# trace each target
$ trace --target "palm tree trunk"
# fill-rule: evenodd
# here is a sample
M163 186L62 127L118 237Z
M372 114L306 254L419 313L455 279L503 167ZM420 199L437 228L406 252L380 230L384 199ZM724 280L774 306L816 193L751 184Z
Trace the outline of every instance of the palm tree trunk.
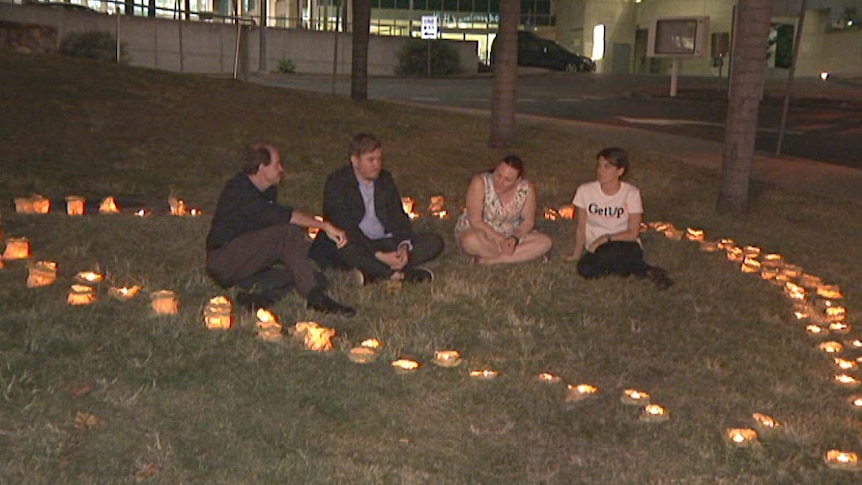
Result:
M718 212L738 214L746 212L748 205L751 166L754 154L759 106L762 93L766 64L767 43L770 26L774 0L743 0L738 3L738 18L732 58L730 95L725 130L725 140L722 164L722 179L716 208Z
M517 50L518 28L520 17L520 0L500 0L500 19L499 28L495 42L494 73L494 83L491 114L491 125L489 145L493 147L503 147L512 145L515 140L516 131L515 116L515 109L517 85Z
M362 101L367 100L367 75L368 49L370 33L371 0L353 0L353 17L352 50L351 89L351 99L358 101Z

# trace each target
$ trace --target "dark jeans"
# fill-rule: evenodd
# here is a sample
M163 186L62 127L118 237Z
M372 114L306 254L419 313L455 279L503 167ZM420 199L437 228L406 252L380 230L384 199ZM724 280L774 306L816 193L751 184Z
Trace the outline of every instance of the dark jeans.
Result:
M350 241L346 246L339 250L332 244L315 244L309 254L322 268L333 267L345 269L358 268L367 276L373 279L388 279L393 272L388 265L378 260L374 255L377 251L389 252L395 251L400 242L392 238L384 238L367 242L363 241ZM413 248L406 268L414 267L433 259L441 253L444 247L443 239L438 234L421 232L413 234L411 238ZM319 237L327 237L321 233Z
M643 252L638 242L628 241L610 241L598 247L594 253L585 252L577 263L578 274L587 279L593 279L613 274L625 276L634 275L643 278L650 267L643 259Z
M313 262L308 257L308 244L304 237L304 230L292 224L283 224L239 236L223 246L207 251L206 265L208 274L219 284L226 287L235 286L249 292L260 293L274 301L283 297L294 287L299 294L306 298L313 288L326 285L321 275L317 272Z

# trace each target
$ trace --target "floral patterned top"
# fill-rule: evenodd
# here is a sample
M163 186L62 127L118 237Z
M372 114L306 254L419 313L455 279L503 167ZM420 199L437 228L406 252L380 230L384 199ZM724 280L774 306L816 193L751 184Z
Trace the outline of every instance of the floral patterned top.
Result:
M482 215L483 221L505 236L511 235L523 221L521 214L530 189L530 182L522 178L515 188L514 198L506 204L502 202L493 187L493 172L482 173L484 185L484 206ZM455 228L455 235L470 227L466 207L457 221Z

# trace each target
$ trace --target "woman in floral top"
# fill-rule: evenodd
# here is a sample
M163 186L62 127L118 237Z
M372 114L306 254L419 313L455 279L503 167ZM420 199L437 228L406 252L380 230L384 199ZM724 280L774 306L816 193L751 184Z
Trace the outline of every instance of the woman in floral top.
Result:
M513 263L528 261L544 256L551 249L552 241L549 237L534 230L537 204L534 185L523 177L524 163L518 156L510 155L499 162L493 170L475 175L470 182L466 196L466 209L457 222L455 229L456 240L462 252L471 258L472 262L480 264Z

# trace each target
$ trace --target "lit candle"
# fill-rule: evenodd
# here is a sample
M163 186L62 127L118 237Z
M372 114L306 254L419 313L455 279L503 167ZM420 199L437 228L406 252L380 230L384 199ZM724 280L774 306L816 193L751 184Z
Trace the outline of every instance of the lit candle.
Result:
M83 271L77 273L75 277L76 281L82 284L95 284L100 283L103 279L103 275L99 273L90 271Z
M145 217L150 215L151 214L150 211L148 211L144 209L140 209L134 213L135 216L140 217Z
M723 238L718 241L718 248L727 250L726 249L731 247L735 247L735 241L732 239L727 238Z
M444 196L440 195L430 197L429 212L432 216L442 219L447 217L448 213L445 209L445 205L446 201Z
M741 447L750 447L758 444L756 431L748 428L730 428L726 430L725 436L727 441L734 446Z
M640 406L646 404L650 403L650 397L649 393L633 389L625 389L622 394L620 399L623 404Z
M122 301L126 301L136 296L140 292L141 287L137 285L134 285L129 287L111 287L108 292L110 296L117 299Z
M95 288L89 286L72 284L67 299L67 304L74 306L88 305L94 303L96 300Z
M175 314L178 312L178 303L176 295L173 291L165 290L162 290L151 293L151 307L156 314L166 315Z
M846 345L851 348L856 349L862 349L862 340L858 339L854 339L856 340L849 341L845 341L845 345Z
M827 341L819 344L818 346L819 350L829 354L837 354L843 352L843 346L839 342L835 341Z
M453 350L442 350L440 351L436 351L434 357L433 361L436 365L444 367L455 367L461 364L461 356L460 352Z
M792 299L797 300L804 300L806 295L806 290L802 287L792 282L789 281L785 283L785 291L788 296Z
M775 253L770 253L763 256L763 264L768 267L775 268L780 268L783 264L783 255Z
M803 309L799 309L794 311L794 317L798 320L802 320L806 319L810 317L810 312L807 310Z
M473 370L469 372L470 377L475 379L484 380L490 380L495 378L499 375L498 371L487 369L483 369L481 370Z
M859 462L858 455L853 452L837 450L828 450L824 457L825 462L828 467L836 469L852 471L859 471L862 467Z
M795 278L799 276L802 272L802 268L796 265L785 264L780 273L790 278Z
M825 311L826 318L831 322L842 321L846 318L846 309L841 306L829 306Z
M374 349L378 349L382 347L382 342L377 339L369 339L363 340L360 344L360 346Z
M744 273L757 273L761 271L761 263L755 259L746 256L739 270Z
M726 250L726 255L727 259L733 262L741 262L744 258L744 254L742 249L737 247L727 247Z
M571 384L566 387L566 401L571 402L580 401L596 395L599 391L597 387L587 384L571 385Z
M859 412L862 412L862 396L858 395L856 395L848 398L848 402L853 409Z
M669 415L667 411L663 406L656 404L649 404L644 407L642 412L639 417L639 420L649 422L663 422L669 420Z
M546 206L543 212L544 218L548 220L556 220L560 218L559 212L555 209Z
M391 364L394 369L398 372L405 373L409 373L416 370L422 366L419 362L409 359L402 358L394 361Z
M561 218L566 219L575 219L576 209L573 204L565 204L558 209L558 212Z
M294 327L295 336L302 337L306 349L319 352L332 350L332 345L331 338L335 336L337 330L330 328L324 327L312 321L306 322L298 322Z
M71 216L80 216L84 214L84 210L85 198L78 196L68 196L65 198L67 207L67 214Z
M29 269L27 283L27 287L31 288L47 286L52 284L56 281L57 273L57 263L49 261L39 261L29 266Z
M775 279L779 272L778 268L770 267L763 267L760 272L761 278L765 280L771 280Z
M9 260L26 259L30 257L31 251L30 243L28 239L23 237L17 238L8 238L6 241L6 246L2 258L5 260Z
M537 377L540 381L548 383L555 383L560 382L561 378L559 376L546 372L542 372Z
M842 299L843 295L838 285L819 285L816 291L817 295L824 298L833 299Z
M278 320L277 316L271 312L263 308L259 308L256 313L256 321L257 337L265 341L281 341L283 338L283 326Z
M817 325L811 324L806 326L806 331L809 336L813 338L820 338L825 337L829 335L828 329L819 326Z
M103 199L100 204L99 211L101 213L116 213L120 211L113 197L110 196Z
M217 296L210 299L204 309L204 320L205 326L209 329L227 329L231 328L233 323L232 308L232 302L225 296Z
M841 358L834 358L833 361L834 366L839 370L846 371L851 370L855 370L857 367L857 363L852 360Z
M692 228L690 227L686 229L686 236L688 240L693 241L703 241L705 237L704 231L702 229Z
M848 324L841 322L833 322L829 324L829 330L834 333L839 334L846 334L850 332L851 328Z
M852 376L845 374L841 374L834 376L834 382L842 387L849 388L855 388L860 385L860 381Z
M769 432L776 430L780 425L776 420L769 416L764 414L758 413L753 413L752 417L755 423L757 430L762 433Z

